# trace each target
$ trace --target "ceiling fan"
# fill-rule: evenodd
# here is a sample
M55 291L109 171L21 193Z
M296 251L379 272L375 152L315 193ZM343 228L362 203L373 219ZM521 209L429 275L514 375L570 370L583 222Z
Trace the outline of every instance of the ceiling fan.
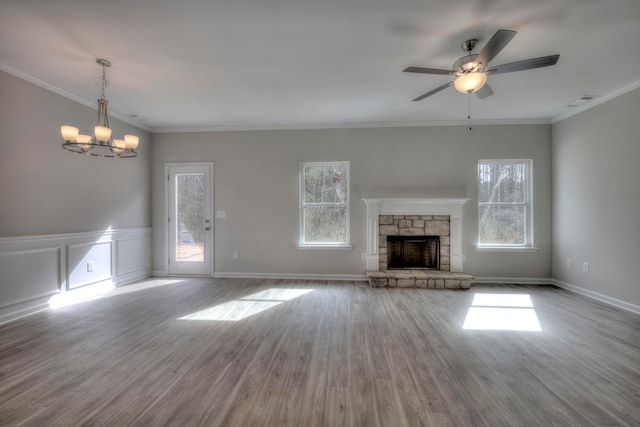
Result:
M451 70L416 67L408 67L403 72L458 76L455 80L438 87L412 100L419 101L452 86L462 93L475 93L481 100L493 94L493 89L486 83L488 74L499 74L538 68L555 65L559 58L559 54L518 61L496 66L488 66L491 61L511 40L518 32L509 30L499 29L491 38L478 54L471 54L478 40L473 38L462 43L462 48L467 54L455 61Z

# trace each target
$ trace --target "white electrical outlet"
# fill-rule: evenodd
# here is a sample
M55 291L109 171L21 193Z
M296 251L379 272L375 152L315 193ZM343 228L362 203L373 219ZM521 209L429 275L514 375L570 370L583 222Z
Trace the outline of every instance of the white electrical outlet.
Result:
M216 212L216 218L226 218L227 216L227 211L225 210L219 210L217 211Z
M587 262L583 262L583 272L589 272L589 263Z
M566 261L566 267L568 268L572 268L572 260L569 258L567 258Z
M90 261L91 262L87 262L87 272L93 272L94 270L94 262Z
M363 261L367 261L367 253L365 252L364 251L361 255L362 262Z
M233 251L233 259L237 259L235 260L239 259L239 251Z

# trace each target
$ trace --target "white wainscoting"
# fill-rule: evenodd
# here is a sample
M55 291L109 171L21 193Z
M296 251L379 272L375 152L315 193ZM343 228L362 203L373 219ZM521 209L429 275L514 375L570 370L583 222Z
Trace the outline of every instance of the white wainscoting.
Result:
M109 240L101 241L67 245L67 289L73 289L95 283L107 280L113 278L112 260L113 242Z
M96 284L110 283L114 285L126 284L150 276L151 254L151 228L137 228L132 229L97 231L93 232L36 236L0 238L0 324L49 308L48 301L53 295Z

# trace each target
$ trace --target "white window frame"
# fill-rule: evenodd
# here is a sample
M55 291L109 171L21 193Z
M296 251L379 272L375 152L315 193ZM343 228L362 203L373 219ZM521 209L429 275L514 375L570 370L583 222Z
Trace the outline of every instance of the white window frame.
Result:
M352 249L350 238L350 189L351 185L350 176L350 161L333 161L331 162L301 162L299 166L299 241L297 245L299 249ZM315 206L346 206L346 242L304 242L305 230L305 217L304 213L306 205L304 201L305 182L304 179L304 169L309 166L333 166L339 165L345 168L346 172L347 185L347 195L345 203L332 203L312 204Z
M539 248L534 247L533 226L533 159L482 159L478 161L476 172L478 194L477 243L476 250L481 251L537 251ZM526 172L525 199L523 203L514 202L510 203L489 203L480 201L480 187L479 166L484 163L500 163L507 164L520 163L525 165ZM524 212L524 244L498 244L480 243L481 223L480 225L481 215L480 213L483 206L508 206L511 205L521 205L525 207Z

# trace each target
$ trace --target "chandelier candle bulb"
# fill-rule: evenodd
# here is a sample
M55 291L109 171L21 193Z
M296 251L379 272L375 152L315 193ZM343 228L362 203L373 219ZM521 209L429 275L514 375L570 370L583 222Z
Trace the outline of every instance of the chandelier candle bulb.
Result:
M86 144L90 142L91 141L91 137L90 135L80 134L76 137L76 142L82 144Z
M75 142L78 136L79 130L78 128L71 126L61 126L61 134L64 140L70 142Z
M134 150L136 150L139 144L139 137L134 135L124 135L124 141L127 149L128 148Z
M97 140L101 142L106 142L110 139L111 135L111 129L107 127L99 126L95 126L95 132L94 134Z

